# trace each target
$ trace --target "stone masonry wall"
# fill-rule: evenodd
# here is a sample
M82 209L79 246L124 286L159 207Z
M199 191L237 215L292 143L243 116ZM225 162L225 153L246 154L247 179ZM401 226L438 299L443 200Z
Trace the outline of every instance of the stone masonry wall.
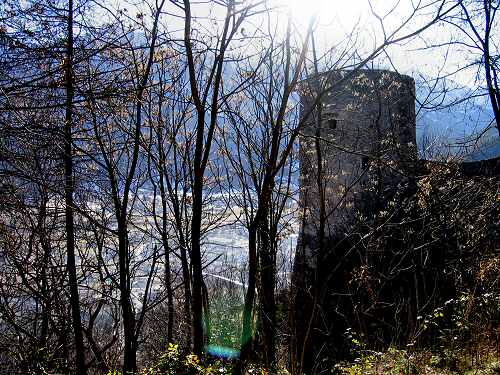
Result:
M388 71L372 70L362 70L345 79L349 71L332 71L306 81L301 100L303 116L309 112L318 92L327 87L332 87L323 96L321 110L313 109L309 117L300 142L301 156L301 204L303 215L302 237L314 238L319 228L321 196L318 181L318 159L314 136L319 136L323 170L319 179L324 193L327 238L342 238L358 222L365 219L372 212L383 209L384 205L396 191L398 186L410 176L416 159L415 86L412 78Z

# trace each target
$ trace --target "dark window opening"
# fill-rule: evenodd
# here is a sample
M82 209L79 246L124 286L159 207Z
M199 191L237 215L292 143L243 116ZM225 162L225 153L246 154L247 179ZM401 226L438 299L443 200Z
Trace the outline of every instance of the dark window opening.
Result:
M337 128L337 119L333 118L329 118L327 122L328 128L333 130Z
M367 169L369 165L369 158L367 157L363 157L362 160L362 169Z

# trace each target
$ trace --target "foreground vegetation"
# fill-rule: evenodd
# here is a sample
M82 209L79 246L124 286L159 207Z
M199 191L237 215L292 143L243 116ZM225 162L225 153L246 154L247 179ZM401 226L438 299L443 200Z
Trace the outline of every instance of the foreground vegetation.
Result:
M471 353L467 351L457 349L454 351L448 350L440 355L427 351L418 351L390 348L384 352L364 351L360 357L351 362L340 362L331 369L330 374L343 375L473 375L498 375L500 371L500 352L498 347L492 346L483 346L478 353ZM189 355L184 358L180 358L175 346L169 346L168 350L156 364L141 371L140 375L170 375L187 373L200 375L233 374L234 362L210 358L199 359L196 355ZM257 366L249 366L246 373L257 375L268 375L272 374L269 369ZM286 375L291 373L285 368L279 368L274 373L278 375ZM122 373L118 371L110 371L105 375L118 375Z

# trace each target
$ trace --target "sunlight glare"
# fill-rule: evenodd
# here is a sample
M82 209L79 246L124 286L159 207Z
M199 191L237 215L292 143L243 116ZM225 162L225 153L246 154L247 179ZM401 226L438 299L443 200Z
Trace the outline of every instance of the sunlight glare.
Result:
M364 10L366 10L368 6L367 0L353 0L349 1L345 0L281 0L287 7L296 21L306 24L310 21L312 17L316 17L317 21L323 23L328 23L332 22L336 19L342 23L344 27L354 26L354 25L361 16Z

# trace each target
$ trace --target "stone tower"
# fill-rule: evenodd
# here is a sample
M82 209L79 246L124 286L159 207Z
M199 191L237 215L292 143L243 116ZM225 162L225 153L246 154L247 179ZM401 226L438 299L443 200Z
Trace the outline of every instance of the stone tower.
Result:
M358 301L352 299L351 281L356 272L362 273L361 264L373 264L376 269L383 260L376 254L371 254L363 242L364 234L375 229L399 198L411 191L413 169L417 158L415 108L415 85L412 78L384 70L362 70L355 72L333 71L313 77L303 82L301 88L302 117L305 123L300 141L300 193L301 227L296 251L292 283L291 335L290 352L301 364L308 374L320 365L314 361L321 352L325 351L341 358L346 349L344 332L353 325L352 318L356 313ZM309 322L306 328L302 322ZM323 93L318 101L318 93Z
M301 240L314 243L323 220L325 239L342 238L361 220L366 220L376 212L382 210L396 192L398 187L407 180L416 159L415 85L412 78L384 70L361 70L355 73L344 71L332 71L306 81L301 98L302 116L307 118L300 144L301 174L300 178L301 192L300 202L303 213ZM328 90L321 97L321 109L316 103L317 93L324 89Z

